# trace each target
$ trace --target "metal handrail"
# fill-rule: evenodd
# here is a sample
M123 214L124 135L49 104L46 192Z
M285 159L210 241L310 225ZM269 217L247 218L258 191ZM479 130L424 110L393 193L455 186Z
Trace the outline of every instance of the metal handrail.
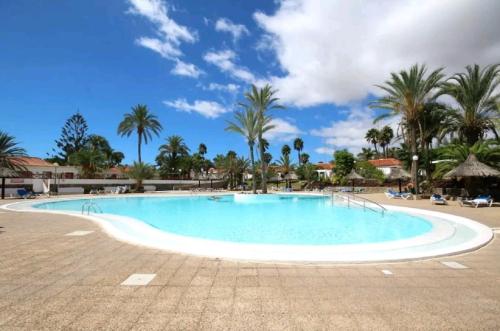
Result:
M103 213L102 209L93 201L86 201L82 206L81 213L84 214L85 212L85 207L88 215L90 214L90 210L92 209L94 213Z
M331 192L331 195L332 203L335 199L335 195L337 195L345 200L347 200L347 204L349 208L351 203L353 203L359 206L362 206L365 211L367 209L375 212L379 212L384 216L387 209L378 203L372 200L356 195L344 192L341 193L337 192ZM373 208L368 205L367 207L367 203L373 205L374 205L380 209Z

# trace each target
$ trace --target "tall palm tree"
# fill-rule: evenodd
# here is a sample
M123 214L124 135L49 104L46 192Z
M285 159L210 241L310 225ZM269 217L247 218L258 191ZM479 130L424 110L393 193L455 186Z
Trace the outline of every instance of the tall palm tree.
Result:
M445 82L442 89L441 94L446 94L454 98L459 107L454 117L454 121L460 137L471 146L479 140L484 138L485 134L489 131L493 132L498 140L498 134L496 129L494 120L498 118L500 113L496 105L500 97L497 89L500 84L500 64L486 66L482 70L478 64L466 67L466 73L457 73Z
M291 149L289 145L285 144L284 146L283 144L281 151L282 155L286 155L289 156L291 152Z
M384 157L387 158L387 148L391 142L394 137L394 133L391 127L386 125L379 132L379 136L378 141L379 139L379 145L382 147L383 151Z
M301 151L302 151L304 147L304 143L302 139L300 138L296 138L293 142L294 151L295 149L298 153L298 164L300 167L301 161Z
M251 108L247 108L242 112L236 112L234 116L234 122L229 121L226 130L240 134L246 139L249 147L251 167L252 169L252 192L256 195L256 170L254 152L254 147L260 130L258 117L256 111ZM269 124L271 120L268 116L266 116L264 126L262 129L264 133L275 127Z
M293 166L290 160L290 153L282 153L282 155L278 161L278 163L281 167L281 169L284 175L284 177L286 181L286 186L287 188L291 186L290 184L289 186L289 175L292 170L293 170Z
M377 155L378 153L377 145L379 142L380 133L376 128L372 128L368 130L365 136L366 141L370 143L374 146L375 152Z
M139 104L132 108L132 112L125 114L123 120L119 125L117 131L119 135L129 137L132 133L136 132L138 136L138 162L142 163L141 154L141 150L142 140L146 145L152 138L153 134L158 136L162 129L162 127L156 115L150 113L146 105Z
M26 152L24 148L19 147L14 137L0 130L0 174L3 175L2 171L5 169L16 172L25 170L23 163L19 158L26 156Z
M198 149L198 153L202 156L204 156L207 152L207 147L204 143L200 143Z
M309 162L309 158L310 158L309 154L305 153L301 153L300 156L300 163L303 165Z
M264 157L265 149L263 143L263 137L264 133L263 129L265 126L266 117L269 110L274 109L280 109L285 108L277 103L279 98L275 97L276 93L269 84L260 89L253 85L250 92L245 93L246 103L241 104L246 108L251 108L257 112L258 124L259 129L257 136L259 147L260 157L261 161L262 181L262 193L267 193L267 164Z
M442 80L444 76L442 73L443 67L435 70L428 74L425 65L419 66L418 64L411 67L409 71L402 71L398 73L391 73L391 79L386 81L384 85L376 85L380 88L387 94L370 104L371 107L389 110L389 112L378 117L375 121L392 116L401 116L402 125L408 130L408 141L412 155L417 155L417 133L419 130L419 120L420 114L423 110L425 103L432 101L438 96L432 93L442 85ZM411 176L413 183L417 183L417 173L418 161L412 159L411 168Z

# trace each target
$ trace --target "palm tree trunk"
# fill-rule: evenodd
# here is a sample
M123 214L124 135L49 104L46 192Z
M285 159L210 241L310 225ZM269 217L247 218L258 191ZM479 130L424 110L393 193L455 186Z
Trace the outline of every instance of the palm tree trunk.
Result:
M142 163L141 156L141 151L142 137L142 133L138 133L138 162L141 163Z
M259 147L261 164L262 180L262 193L266 194L267 192L267 168L264 156L265 150L264 152L264 147L262 141L262 135L259 135Z
M256 172L254 156L254 145L249 143L250 155L252 170L252 190L253 194L255 194L257 193L256 188Z
M417 174L418 160L414 160L412 156L417 155L417 151L416 132L416 128L414 124L410 124L410 145L411 153L410 157L412 161L411 162L411 179L415 189L415 190L419 189L416 187L417 181Z

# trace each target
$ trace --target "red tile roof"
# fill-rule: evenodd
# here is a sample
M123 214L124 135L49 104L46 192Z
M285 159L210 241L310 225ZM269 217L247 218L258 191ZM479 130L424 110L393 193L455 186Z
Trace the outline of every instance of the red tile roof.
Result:
M334 165L330 163L326 163L320 162L314 165L318 168L316 169L327 170L332 170L334 167Z
M376 167L394 167L401 166L401 164L402 164L400 160L393 158L388 158L386 159L368 160L368 162L369 162Z
M12 157L11 160L21 166L34 166L49 167L53 167L53 164L50 163L40 158L34 157Z

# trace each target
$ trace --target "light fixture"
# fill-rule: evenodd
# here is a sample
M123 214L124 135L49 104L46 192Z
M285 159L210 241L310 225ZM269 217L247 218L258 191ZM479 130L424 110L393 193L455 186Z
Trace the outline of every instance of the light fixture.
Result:
M419 158L418 155L413 155L412 159L414 160L412 161L418 161Z

